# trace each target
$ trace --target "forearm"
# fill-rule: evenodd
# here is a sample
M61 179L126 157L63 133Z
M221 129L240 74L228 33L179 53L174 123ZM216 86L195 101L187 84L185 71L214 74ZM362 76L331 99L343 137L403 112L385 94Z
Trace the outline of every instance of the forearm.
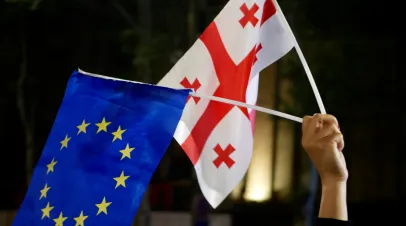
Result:
M347 202L346 200L347 186L345 182L339 183L330 183L322 185L322 194L319 214L319 218L327 218L340 220L344 221L348 221Z

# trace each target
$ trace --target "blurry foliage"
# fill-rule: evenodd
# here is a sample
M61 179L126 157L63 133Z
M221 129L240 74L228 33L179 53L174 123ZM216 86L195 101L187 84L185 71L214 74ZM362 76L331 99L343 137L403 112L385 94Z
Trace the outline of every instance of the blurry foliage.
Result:
M134 49L134 58L132 62L135 68L144 65L148 62L152 63L152 79L153 83L157 83L168 71L172 63L170 57L174 50L176 51L171 44L173 43L173 39L167 34L160 34L162 35L157 35L152 38L146 45L140 46ZM159 67L154 67L153 65L159 65Z
M16 4L20 7L24 9L32 11L37 10L39 6L44 0L5 0L6 3L15 4Z
M184 4L179 4L185 1L184 0L180 0L169 2L160 0L150 4L160 4L161 7L152 6L152 19L151 38L148 40L143 40L142 45L139 45L143 30L132 28L124 29L121 35L120 42L122 46L121 48L124 53L132 56L132 63L133 69L123 77L140 81L143 81L143 76L137 74L136 67L143 67L149 65L151 73L151 82L156 83L167 73L174 64L173 57L177 55L182 55L186 46L181 44L185 42L186 34L186 13L179 13L187 10Z
M158 0L151 3L152 7L153 20L152 27L152 38L141 46L137 45L142 34L142 30L131 28L125 29L122 33L120 40L122 46L121 48L123 52L133 57L132 64L134 68L150 63L152 75L152 83L157 83L161 78L165 76L172 67L183 55L190 47L195 40L189 40L188 21L189 0L174 0L172 1ZM208 5L204 7L200 6L195 8L196 26L198 32L202 32L224 6L225 3L218 3L214 5ZM137 74L135 70L133 70L123 77L129 79L142 80L142 76ZM198 38L199 34L197 34L196 39Z

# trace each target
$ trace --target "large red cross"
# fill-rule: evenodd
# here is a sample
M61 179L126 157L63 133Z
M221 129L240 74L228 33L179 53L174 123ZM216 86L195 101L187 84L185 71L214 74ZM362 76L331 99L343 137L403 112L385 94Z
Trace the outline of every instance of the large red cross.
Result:
M213 21L199 38L205 45L211 56L215 71L219 81L219 85L212 96L214 96L245 102L246 91L255 54L255 46L243 60L237 66L229 55L223 43L216 24ZM207 107L192 130L190 134L182 145L182 147L194 165L197 162L205 144L210 134L217 125L234 106L214 101L210 101ZM246 108L240 108L244 115L248 118L248 112Z
M258 5L255 2L253 5L250 9L247 7L246 3L243 3L240 8L241 12L244 14L242 18L239 21L243 28L245 28L245 27L248 23L249 22L255 27L259 20L255 15L255 14L259 9Z
M189 81L186 77L180 82L180 83L183 87L187 89L192 89L196 93L201 86L201 85L198 79L196 78L192 84ZM196 104L199 102L200 98L198 97L193 96L193 99ZM187 98L187 102L188 102L191 96L189 95Z
M218 143L213 150L217 153L218 157L213 161L213 163L218 169L222 163L225 163L229 169L230 168L235 164L235 162L234 160L230 158L230 156L235 150L235 148L230 144L227 146L225 150L223 150L221 146Z

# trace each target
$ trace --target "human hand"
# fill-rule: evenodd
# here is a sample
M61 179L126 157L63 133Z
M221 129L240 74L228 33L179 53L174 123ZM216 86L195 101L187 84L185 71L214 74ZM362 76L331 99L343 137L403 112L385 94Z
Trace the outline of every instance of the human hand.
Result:
M344 145L343 135L341 133L338 127L338 121L334 116L326 114L316 114L313 116L305 116L303 120L302 129L303 132L302 137L302 144L308 155L315 166L321 178L321 181L323 185L334 183L345 183L348 178L348 172L344 156L342 152Z

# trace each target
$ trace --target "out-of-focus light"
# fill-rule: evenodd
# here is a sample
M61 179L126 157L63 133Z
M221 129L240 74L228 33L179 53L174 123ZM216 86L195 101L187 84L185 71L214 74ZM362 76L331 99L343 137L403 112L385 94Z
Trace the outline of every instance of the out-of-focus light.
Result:
M256 121L254 139L254 151L252 159L251 164L248 170L246 184L246 189L244 195L244 199L248 201L259 202L263 202L269 200L271 197L271 188L272 174L271 169L272 171L271 162L272 164L271 154L273 141L272 137L273 133L273 126L271 118L265 114L257 114Z
M231 199L235 200L239 200L241 198L242 194L242 188L244 184L244 180L242 180L233 190L231 193L230 198L231 196Z
M292 122L285 120L280 120L279 119L277 129L278 127L276 145L277 149L275 165L275 178L274 191L282 197L287 197L291 191L292 186L293 166L294 142L294 126Z

